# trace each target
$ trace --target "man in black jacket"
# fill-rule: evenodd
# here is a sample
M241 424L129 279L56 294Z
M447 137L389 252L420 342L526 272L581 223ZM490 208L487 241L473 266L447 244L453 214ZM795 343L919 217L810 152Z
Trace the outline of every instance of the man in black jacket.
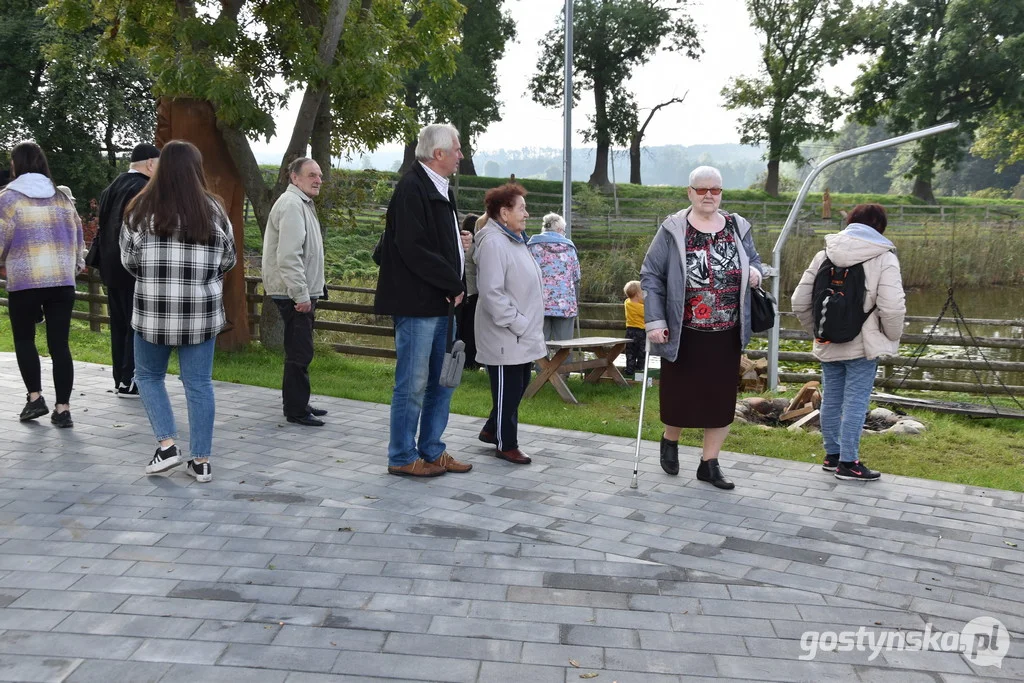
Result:
M144 143L136 146L132 151L129 170L119 175L102 193L99 200L98 229L87 260L89 264L98 268L107 293L111 340L112 370L116 394L121 397L138 397L138 389L134 381L134 335L131 325L135 284L135 278L122 266L119 239L125 208L147 183L157 168L160 152L154 145Z
M455 199L446 179L456 171L462 157L458 131L451 125L431 124L420 130L416 152L417 162L398 182L387 209L386 226L376 254L380 268L375 299L375 313L393 316L397 359L394 393L391 405L390 438L388 450L389 474L422 477L468 472L472 466L455 460L446 450L442 437L447 424L452 390L438 384L449 333L449 309L460 304L464 296L465 251L473 238L470 233L459 233Z

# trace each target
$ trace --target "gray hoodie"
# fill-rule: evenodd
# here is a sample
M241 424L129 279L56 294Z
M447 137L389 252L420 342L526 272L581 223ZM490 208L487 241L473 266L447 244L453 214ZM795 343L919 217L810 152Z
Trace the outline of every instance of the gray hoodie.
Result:
M485 365L515 365L529 363L547 355L543 334L544 304L540 269L524 241L515 238L493 220L489 221L476 235L473 259L477 267L477 284L479 296L475 319L475 331L477 350L476 361Z
M791 296L792 308L804 329L813 335L813 287L815 276L826 256L837 266L844 268L863 262L866 288L864 311L877 307L864 323L859 336L847 343L814 343L813 353L820 361L827 362L865 358L871 359L897 353L906 312L905 299L900 268L893 243L869 226L853 222L842 231L825 237L825 249L817 253Z

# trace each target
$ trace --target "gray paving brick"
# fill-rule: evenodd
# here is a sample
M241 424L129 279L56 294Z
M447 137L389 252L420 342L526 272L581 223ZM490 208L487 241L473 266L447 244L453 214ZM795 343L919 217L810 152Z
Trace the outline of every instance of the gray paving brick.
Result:
M296 671L330 672L339 655L337 650L305 647L301 648L235 643L229 645L219 661L219 664ZM361 653L358 658L362 659L367 653Z
M657 443L642 444L646 482L638 491L628 489L633 440L521 424L523 445L539 457L530 468L508 468L475 445L480 419L453 415L445 439L478 466L471 475L422 483L396 479L383 473L389 407L325 397L316 399L332 411L328 428L310 431L280 427L279 391L218 383L219 477L210 485L196 486L183 476L147 477L140 470L152 437L141 405L110 402L108 370L79 362L77 378L91 410L77 413L74 435L10 424L0 448L0 662L0 678L59 680L314 683L452 680L579 681L581 672L596 671L599 682L672 683L718 680L901 680L1020 679L1024 660L1007 657L1001 670L977 670L952 653L866 661L853 651L801 662L800 638L808 630L917 627L926 620L939 630L956 631L979 614L998 616L1016 637L1024 637L1021 555L1002 541L1024 542L1024 495L895 476L868 490L838 484L816 465L734 453L724 455L738 489L728 496L688 477L657 476ZM18 375L12 354L0 354L0 410L17 413ZM171 382L172 404L185 412L181 387ZM65 457L68 437L75 442L76 458ZM684 448L688 461L696 462L697 449Z
M104 636L18 630L8 630L0 636L0 653L24 655L43 655L57 657L114 659L120 660L127 659L142 643L142 639L113 636Z
M44 657L0 654L0 680L7 681L17 681L23 683L59 683L67 679L68 675L82 664L83 660L71 658Z
M383 674L388 677L407 678L415 680L427 672L432 680L456 683L472 683L476 681L481 666L478 662L470 660L460 660L391 654L361 653L358 657L339 656L333 671L337 673L374 676Z
M127 598L123 595L104 593L77 591L69 591L29 590L10 606L22 609L64 610L96 612L111 612L124 602Z
M149 662L94 660L85 661L65 680L69 683L109 683L121 681L135 683L156 683L170 670L170 664L165 663Z
M213 667L184 664L173 664L159 683L282 683L288 675L287 671L242 667L225 666L221 665Z
M197 630L202 623L199 619L193 619L131 615L87 613L78 612L61 621L53 631L99 635L114 635L159 638L187 638Z

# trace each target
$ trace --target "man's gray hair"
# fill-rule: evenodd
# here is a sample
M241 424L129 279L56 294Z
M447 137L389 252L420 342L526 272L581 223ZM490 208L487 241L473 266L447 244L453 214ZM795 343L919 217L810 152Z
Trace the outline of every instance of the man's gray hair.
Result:
M303 166L307 163L315 160L308 157L301 157L292 161L288 166L288 171L289 175L293 174L297 175L301 175Z
M545 215L542 220L542 229L544 232L551 231L560 233L564 233L566 225L565 220L558 214L553 212Z
M454 140L459 138L459 131L453 126L449 124L430 124L422 128L419 133L417 146L415 151L416 159L423 162L432 160L434 151L438 149L451 151L454 145Z
M708 165L696 167L689 175L689 187L695 187L699 182L709 180L715 183L715 187L721 187L723 182L722 176L718 169Z

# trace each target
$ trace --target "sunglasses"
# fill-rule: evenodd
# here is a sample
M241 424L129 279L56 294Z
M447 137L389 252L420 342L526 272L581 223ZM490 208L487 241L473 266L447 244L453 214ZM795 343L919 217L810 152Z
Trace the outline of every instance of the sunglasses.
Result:
M700 196L703 196L709 192L714 196L719 196L722 192L722 187L710 188L699 188L690 186L692 187L690 188Z

